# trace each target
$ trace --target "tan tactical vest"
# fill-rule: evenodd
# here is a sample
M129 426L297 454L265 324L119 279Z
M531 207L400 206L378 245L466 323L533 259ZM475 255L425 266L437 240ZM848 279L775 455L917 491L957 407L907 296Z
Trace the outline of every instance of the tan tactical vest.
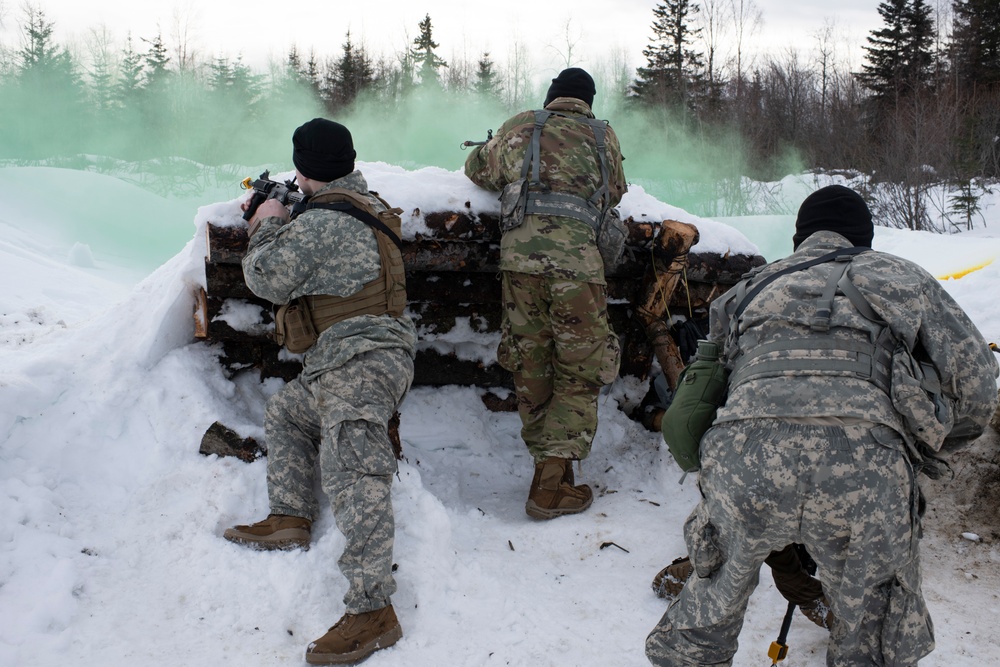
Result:
M365 314L378 315L387 314L397 317L402 315L406 305L405 273L400 248L384 232L372 227L376 237L381 266L380 276L363 286L359 292L346 297L315 295L306 297L317 332L321 332L333 324L348 318ZM359 193L341 188L334 188L310 199L309 204L321 204L346 202L375 217L394 233L398 240L401 236L401 209L391 208L380 198L386 207L386 211L376 212L371 206L368 199Z
M290 352L303 352L314 343L319 334L337 322L361 315L390 315L398 318L403 314L406 304L405 272L401 252L395 241L375 225L345 209L344 213L358 217L375 232L381 267L379 276L366 284L357 292L349 296L315 295L300 297L287 306L283 306L276 315L276 332L279 344L284 344ZM375 218L396 235L397 241L401 236L401 208L390 208L382 198L375 195L387 208L383 211L375 211L366 197L360 193L340 188L333 188L309 199L308 204L322 209L327 204L346 203Z

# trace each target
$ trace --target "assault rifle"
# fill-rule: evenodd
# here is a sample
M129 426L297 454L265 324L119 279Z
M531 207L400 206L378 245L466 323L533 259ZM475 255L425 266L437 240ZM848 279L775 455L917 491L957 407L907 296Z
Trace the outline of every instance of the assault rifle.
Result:
M484 145L493 139L493 132L491 128L487 133L487 139L484 141L474 141L468 140L463 142L459 147L463 150L470 146Z
M269 179L269 170L265 170L258 179L254 180L249 176L241 182L241 189L254 191L247 209L243 215L243 219L249 221L263 202L269 199L276 199L283 205L298 203L303 200L305 196L294 182L294 178L281 183Z

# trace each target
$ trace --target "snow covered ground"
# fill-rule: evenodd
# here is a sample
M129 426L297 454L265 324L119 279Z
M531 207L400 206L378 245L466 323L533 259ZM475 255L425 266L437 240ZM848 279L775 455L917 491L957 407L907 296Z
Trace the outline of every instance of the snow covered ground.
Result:
M279 383L223 374L213 347L192 340L193 290L203 282L204 222L237 218L236 199L185 211L186 230L161 229L178 205L108 177L65 170L0 169L0 178L19 186L0 197L0 589L0 666L303 665L304 648L340 616L346 586L335 566L343 542L326 507L308 552L256 553L222 540L225 527L266 515L265 463L201 456L197 449L207 426L216 421L260 437L263 404ZM415 388L402 407L403 460L394 490L398 592L393 601L406 634L394 648L375 654L366 665L644 666L643 641L665 609L649 588L657 569L684 551L680 525L697 500L694 483L677 484L681 476L658 436L626 418L618 404L636 400L635 388L618 383L602 397L596 442L578 477L595 487L596 501L587 514L537 523L522 512L533 466L519 438L517 414L488 412L474 387ZM927 485L931 503L923 542L925 590L937 631L938 649L922 665L1000 665L995 627L1000 608L1000 519L996 505L984 505L979 482L985 469L996 479L998 437L991 430L956 461L957 481ZM875 247L915 260L939 276L985 266L944 284L990 340L1000 341L1000 310L995 299L1000 270L1000 210L990 207L986 226L962 235L945 236L876 229ZM708 222L647 198L637 189L622 208L699 223L702 249L758 249L770 260L788 252L792 214ZM361 165L372 187L406 210L431 210L434 199L447 195L474 207L493 205L457 173L433 168L412 172L377 163ZM785 606L766 573L752 601L735 665L768 665L767 648L778 632ZM824 665L826 633L798 615L790 629L788 667ZM116 199L92 200L93 187L113 189ZM408 216L408 234L420 230L420 216ZM71 206L50 193L79 193ZM133 224L105 225L129 216ZM179 233L188 243L169 246Z

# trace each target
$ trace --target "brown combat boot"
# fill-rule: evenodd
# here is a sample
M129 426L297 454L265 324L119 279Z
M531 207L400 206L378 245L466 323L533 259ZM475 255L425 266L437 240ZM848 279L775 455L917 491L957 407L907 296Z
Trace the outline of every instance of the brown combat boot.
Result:
M311 536L311 520L303 518L285 515L271 514L265 520L249 525L240 525L227 529L224 533L224 538L232 542L260 550L289 550L297 548L308 550Z
M583 512L592 504L593 496L590 486L584 485L575 486L572 468L572 462L568 459L550 457L536 464L534 474L525 508L526 513L533 518L546 520L565 515Z
M670 600L678 596L693 572L693 567L688 556L675 559L672 563L661 570L654 578L651 586L658 597Z
M358 614L346 614L323 636L310 644L306 652L306 661L310 664L349 664L365 659L377 650L391 646L402 637L402 631L391 604L383 608L374 611Z

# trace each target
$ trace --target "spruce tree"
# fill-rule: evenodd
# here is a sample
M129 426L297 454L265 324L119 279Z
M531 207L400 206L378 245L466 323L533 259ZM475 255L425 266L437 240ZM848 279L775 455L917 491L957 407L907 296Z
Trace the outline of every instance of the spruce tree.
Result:
M447 63L433 51L440 45L433 40L431 19L428 13L418 25L421 34L414 41L414 47L410 52L412 59L418 70L421 84L441 88L440 75L438 70L442 67L447 67Z
M375 75L371 58L363 46L356 46L352 40L350 31L348 31L342 47L341 57L329 67L323 90L325 101L332 112L351 106L360 95L373 86Z
M168 65L170 58L161 33L158 33L152 40L142 39L149 47L144 57L144 63L146 75L146 88L158 90L164 86L169 75Z
M642 51L647 60L646 66L637 68L637 77L630 89L633 96L648 105L682 108L694 106L703 78L703 55L690 47L700 33L700 28L693 27L693 22L700 10L699 5L689 0L666 0L654 7L653 35L652 42Z
M863 47L867 54L859 79L880 100L896 99L900 95L926 88L930 83L934 60L933 53L934 27L930 9L923 0L886 0L879 5L878 10L886 26L872 32L867 39L869 46Z
M949 47L950 57L956 78L965 90L970 91L974 89L997 90L1000 86L1000 3L995 0L955 0L953 4L953 26L952 39Z
M477 64L478 66L473 84L473 89L476 94L484 99L500 99L500 85L499 76L495 69L495 64L492 60L489 52L484 52Z
M119 70L119 74L115 91L116 104L121 107L127 107L136 103L137 97L143 86L143 74L144 66L142 56L134 50L131 33L129 33L126 40L126 44L123 50Z

